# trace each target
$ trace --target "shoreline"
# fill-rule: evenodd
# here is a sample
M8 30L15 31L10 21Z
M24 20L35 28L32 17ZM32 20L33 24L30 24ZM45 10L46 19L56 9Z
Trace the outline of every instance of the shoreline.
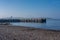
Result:
M3 40L60 40L60 31L53 30L49 30L37 28L30 27L18 26L6 25L0 25L0 40L2 39Z
M30 27L26 26L22 26L10 25L0 25L1 28L1 26L5 27L3 26L11 27L15 28L13 27L20 28L27 28L28 31L29 29L32 30L30 29L39 30L50 31L54 31L52 32L56 31L54 32L60 32L60 30L49 29L39 28Z

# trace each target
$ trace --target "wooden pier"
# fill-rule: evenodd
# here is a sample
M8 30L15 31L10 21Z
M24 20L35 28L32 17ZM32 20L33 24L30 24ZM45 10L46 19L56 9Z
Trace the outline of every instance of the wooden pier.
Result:
M20 22L30 22L33 23L31 22L38 23L46 23L46 18L42 18L38 19L34 18L35 19L21 19Z
M6 23L17 22L30 22L33 23L31 22L38 23L46 23L46 18L29 18L31 19L27 18L22 18L24 19L0 19L0 23Z

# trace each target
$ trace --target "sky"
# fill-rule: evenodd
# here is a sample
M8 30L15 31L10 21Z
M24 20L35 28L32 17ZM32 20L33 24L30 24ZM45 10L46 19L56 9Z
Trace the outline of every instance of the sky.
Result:
M60 20L60 0L0 0L0 18L5 17L11 17L9 16L18 17L24 17L33 18L31 17L35 18L39 18L41 17L48 18L59 18Z

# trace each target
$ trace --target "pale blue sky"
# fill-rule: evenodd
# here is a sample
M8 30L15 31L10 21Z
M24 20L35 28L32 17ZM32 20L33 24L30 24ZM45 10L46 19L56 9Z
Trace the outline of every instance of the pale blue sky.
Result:
M60 0L0 0L0 17L11 17L9 16L18 17L42 17L55 18L60 18Z

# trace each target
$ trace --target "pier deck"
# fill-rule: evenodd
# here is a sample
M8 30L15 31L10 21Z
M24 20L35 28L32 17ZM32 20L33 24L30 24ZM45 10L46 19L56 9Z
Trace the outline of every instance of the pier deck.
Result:
M28 19L30 18L26 19L0 19L0 23L11 22L30 22L41 23L45 23L46 21L46 19L45 18L35 19L37 18L33 19Z

